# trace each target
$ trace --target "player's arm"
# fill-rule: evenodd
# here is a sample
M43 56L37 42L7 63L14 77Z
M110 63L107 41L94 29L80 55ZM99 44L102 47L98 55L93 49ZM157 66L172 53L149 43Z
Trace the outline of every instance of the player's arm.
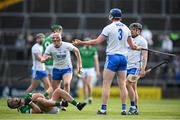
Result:
M82 41L78 39L76 39L73 41L73 45L96 45L102 43L105 39L106 38L102 35L100 35L95 39L94 39L87 41Z
M52 59L52 58L49 46L48 46L45 51L41 60L41 62L44 62L50 59Z
M77 72L80 73L82 68L82 62L79 50L77 50L79 49L75 47L74 46L73 51L77 59Z
M140 50L141 48L141 47L135 44L132 38L132 37L129 36L127 41L130 47L134 50Z
M39 106L34 103L35 102L30 102L29 105L31 105L32 109L32 113L42 113L42 111Z
M142 53L142 59L141 57L142 62L140 70L140 77L144 77L146 73L145 70L147 65L148 55L148 51L143 50Z
M41 62L44 62L52 58L50 55L44 54L41 59Z
M98 54L96 50L96 53L94 57L95 66L96 74L97 77L100 76L100 70L99 65Z
M39 53L34 53L35 57L38 61L41 61L43 58L43 56Z

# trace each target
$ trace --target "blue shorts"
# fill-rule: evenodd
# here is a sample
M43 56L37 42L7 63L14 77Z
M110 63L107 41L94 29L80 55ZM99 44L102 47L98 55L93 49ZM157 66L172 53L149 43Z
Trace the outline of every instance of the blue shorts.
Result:
M116 54L114 55L108 55L106 58L106 62L104 68L106 68L115 72L119 71L123 71L127 69L127 59L124 55Z
M60 69L53 68L52 73L52 79L55 80L62 80L64 74L68 73L72 73L72 68Z
M48 76L48 75L46 71L40 71L32 70L32 78L36 80L40 80Z
M132 69L127 69L127 77L129 74L136 75L140 73L138 72L140 72L138 68L130 68Z

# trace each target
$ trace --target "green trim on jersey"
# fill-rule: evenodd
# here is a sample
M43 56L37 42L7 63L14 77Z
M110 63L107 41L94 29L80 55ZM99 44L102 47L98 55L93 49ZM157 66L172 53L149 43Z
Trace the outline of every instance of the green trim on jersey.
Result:
M33 93L32 95L32 93L27 93L27 94L22 97L22 98L27 99L32 98Z
M30 114L31 113L31 109L32 109L31 105L24 105L18 108L18 110L22 113L29 113Z
M49 34L48 38L47 36L43 43L43 44L44 52L45 50L52 42L52 38ZM47 60L45 63L45 65L53 65L53 60Z
M91 68L95 66L94 63L94 57L97 53L97 51L95 47L89 46L91 47L83 47L79 48L80 53L82 61L82 64L83 68Z
M22 113L30 113L32 108L31 105L24 105L18 108L18 110ZM32 95L32 93L28 93L21 98L25 99L32 98L33 93Z

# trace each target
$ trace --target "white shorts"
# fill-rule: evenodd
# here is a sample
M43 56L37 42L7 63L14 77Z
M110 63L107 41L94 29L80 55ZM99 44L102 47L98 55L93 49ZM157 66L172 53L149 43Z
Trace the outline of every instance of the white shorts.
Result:
M50 73L52 76L52 72L53 66L51 65L46 65L46 70L49 76Z
M95 68L83 68L82 73L82 77L90 76L94 76L96 73L95 72Z
M47 114L55 114L59 113L59 108L57 107L53 107L50 111L46 112L43 113Z

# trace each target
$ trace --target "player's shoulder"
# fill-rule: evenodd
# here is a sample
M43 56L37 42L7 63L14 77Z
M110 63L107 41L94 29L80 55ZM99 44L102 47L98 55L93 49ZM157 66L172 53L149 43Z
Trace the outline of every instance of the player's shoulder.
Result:
M48 45L46 49L49 48L50 48L54 47L54 44L52 42L49 46Z
M41 46L39 44L35 43L32 47L32 49L39 48Z
M62 41L62 45L67 46L73 46L73 44L68 42Z
M141 35L138 36L141 41L143 42L147 42L147 40Z

